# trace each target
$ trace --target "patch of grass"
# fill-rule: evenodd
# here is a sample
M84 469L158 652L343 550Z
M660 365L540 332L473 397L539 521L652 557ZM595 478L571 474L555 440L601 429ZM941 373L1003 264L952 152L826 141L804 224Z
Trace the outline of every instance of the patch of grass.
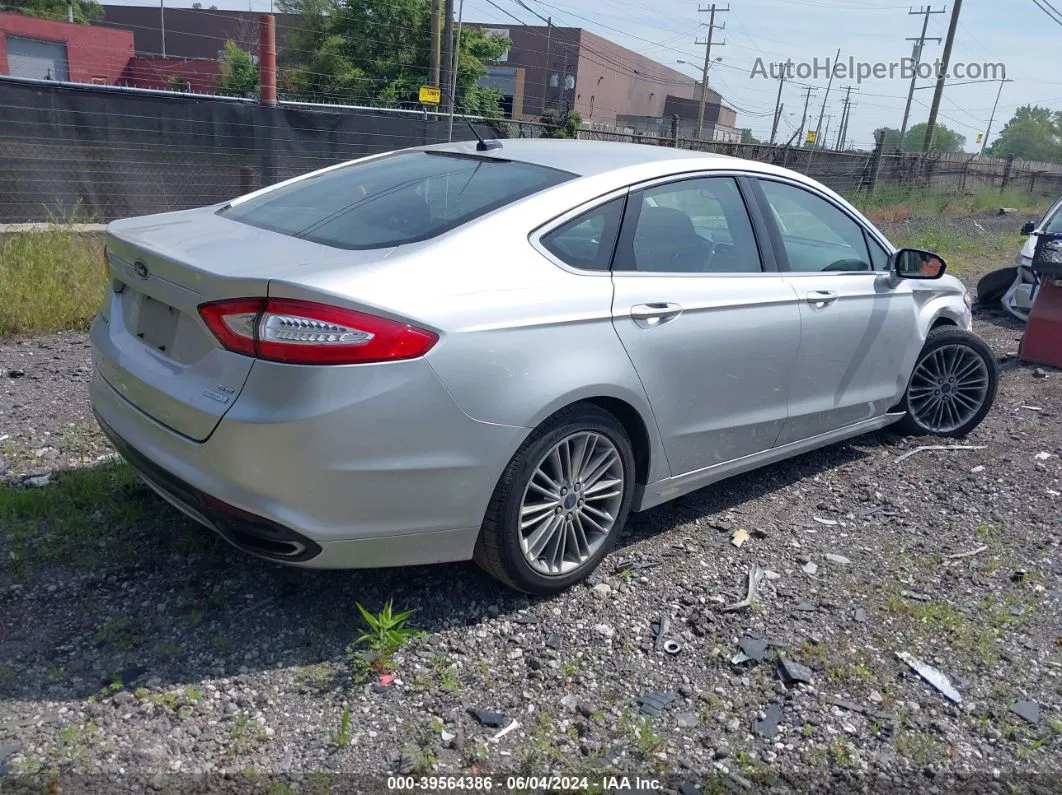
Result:
M845 197L873 221L901 221L911 217L925 217L958 216L997 210L1002 207L1015 208L1024 213L1041 214L1047 210L1051 200L1015 191L1001 193L998 189L986 188L970 195L962 195L953 190L929 190L913 186L893 186L887 185L879 188L872 194L852 192Z
M348 746L350 741L351 711L348 709L343 711L340 721L340 725L334 736L334 741L337 746L342 748Z
M165 643L154 646L154 652L162 661L170 663L176 662L184 649L178 644L174 643Z
M47 487L29 488L6 484L0 485L0 546L6 553L0 566L8 566L14 579L24 579L41 563L77 560L81 567L88 569L119 559L133 559L141 545L135 536L138 528L151 521L159 506L125 464L113 463L90 468L59 473Z
M942 255L948 264L948 272L954 275L974 267L987 263L1010 264L1026 239L1019 234L1016 227L1013 231L1001 232L994 231L972 234L967 230L945 225L923 227L899 236L891 242L900 247L913 247L932 251Z
M579 666L576 660L572 659L567 661L563 664L562 671L564 677L570 679L576 676L579 671Z
M235 715L229 726L230 752L233 756L246 750L256 744L266 739L266 735L255 721L245 712L241 711Z
M907 729L901 729L895 739L895 746L898 754L921 766L943 762L948 759L948 747L930 732L914 731Z
M87 327L101 305L106 284L103 260L103 244L101 235L77 233L69 224L59 224L45 231L0 234L0 292L5 298L0 304L0 336Z
M93 721L87 721L82 723L66 725L58 731L55 744L48 749L47 755L54 762L67 762L84 757L90 748L98 744L100 737L99 727Z
M134 624L133 619L127 616L120 616L106 620L96 631L93 635L93 641L98 645L111 645L122 650L127 650L135 646L138 640L133 631Z

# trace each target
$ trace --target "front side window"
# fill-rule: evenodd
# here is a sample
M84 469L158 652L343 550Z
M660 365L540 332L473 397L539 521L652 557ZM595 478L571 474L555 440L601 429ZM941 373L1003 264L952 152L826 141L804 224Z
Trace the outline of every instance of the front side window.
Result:
M569 266L585 270L603 271L609 268L620 224L625 198L617 198L582 214L552 230L541 238L541 243L550 253Z
M856 221L826 200L804 189L783 183L761 179L761 185L772 215L781 235L790 270L797 272L857 272L873 270L863 229Z
M762 273L762 266L751 222L736 181L730 177L704 177L684 180L648 188L633 194L628 202L624 226L614 265L614 270L665 273Z
M435 152L405 152L366 162L358 162L310 177L222 209L219 214L236 221L339 248L362 249L390 247L433 237L510 203L573 178L574 174L533 164Z

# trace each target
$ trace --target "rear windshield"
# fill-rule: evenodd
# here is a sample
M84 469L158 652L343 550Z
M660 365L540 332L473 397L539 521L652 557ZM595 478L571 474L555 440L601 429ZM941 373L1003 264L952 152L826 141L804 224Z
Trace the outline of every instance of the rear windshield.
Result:
M427 239L524 197L572 178L572 173L526 163L439 153L409 152L360 163L356 163L297 182L219 211L225 217L269 230L339 248L360 249L388 247Z

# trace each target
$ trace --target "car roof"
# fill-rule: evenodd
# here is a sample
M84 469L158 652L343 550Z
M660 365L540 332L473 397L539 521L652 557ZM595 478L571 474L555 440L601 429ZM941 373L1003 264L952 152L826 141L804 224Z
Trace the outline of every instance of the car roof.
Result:
M626 167L673 161L701 160L705 168L724 167L735 159L728 156L676 148L634 143L564 139L502 139L500 148L477 152L477 141L457 142L420 147L429 150L525 162L565 171L581 176L591 176Z

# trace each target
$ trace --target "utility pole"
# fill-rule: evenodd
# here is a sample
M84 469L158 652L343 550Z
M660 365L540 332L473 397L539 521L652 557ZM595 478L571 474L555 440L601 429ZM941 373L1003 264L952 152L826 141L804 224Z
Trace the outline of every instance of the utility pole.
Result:
M844 137L847 130L848 119L851 103L850 96L854 86L845 86L846 95L843 101L843 108L836 141L835 148L837 151L841 151L843 147Z
M824 115L836 69L837 63L839 62L841 51L839 47L836 56L831 66L829 79L825 96L819 118L818 124L816 128L816 145L821 146L820 141L822 141L820 134L822 131L822 124Z
M698 7L701 13L706 12L710 13L707 38L705 42L696 41L698 45L702 44L706 45L706 50L702 78L702 88L695 137L699 142L702 138L703 124L709 88L708 83L708 74L711 63L711 55L713 43L713 34L715 27L715 18L717 7L714 3L708 8ZM729 7L719 10L723 12L729 11ZM725 46L725 42L719 42L719 46Z
M950 61L962 5L962 0L955 0L950 23L944 47L943 59L937 81L922 149L922 153L927 153L931 148L940 104L950 65Z
M160 0L160 21L161 43L161 54L164 59L166 56L166 41L164 11L164 0Z
M779 81L779 85L770 139L770 145L774 144L780 119L782 105L781 100L785 79L784 70Z
M930 5L917 11L910 10L908 15L924 15L924 21L921 36L917 38L910 38L906 40L914 42L912 57L913 67L913 72L899 138L899 148L903 150L903 142L907 131L912 103L918 75L917 68L921 62L921 58L925 42L929 40L935 41L939 44L941 40L937 38L927 38L926 35L931 15L946 13L946 9L934 11Z
M454 99L450 92L450 87L452 82L453 46L453 28L454 0L439 0L443 5L443 22L441 68L441 81L440 85L444 86L444 104L442 110L448 113L452 113L454 109Z
M430 61L431 69L429 84L436 87L441 86L441 52L440 48L441 24L441 0L432 0L431 17Z
M804 107L800 129L798 136L798 146L804 146L804 136L811 93L817 90L809 86L804 89L805 97Z
M831 119L832 121L832 114L826 114L825 117L825 126L822 133L823 137L823 141L821 144L817 144L818 148L822 149L826 149L825 139L828 135Z
M994 120L1003 87L1005 83L1014 81L1010 79L1001 79L999 88L983 141L979 156L983 158L988 144L988 140L991 133Z

